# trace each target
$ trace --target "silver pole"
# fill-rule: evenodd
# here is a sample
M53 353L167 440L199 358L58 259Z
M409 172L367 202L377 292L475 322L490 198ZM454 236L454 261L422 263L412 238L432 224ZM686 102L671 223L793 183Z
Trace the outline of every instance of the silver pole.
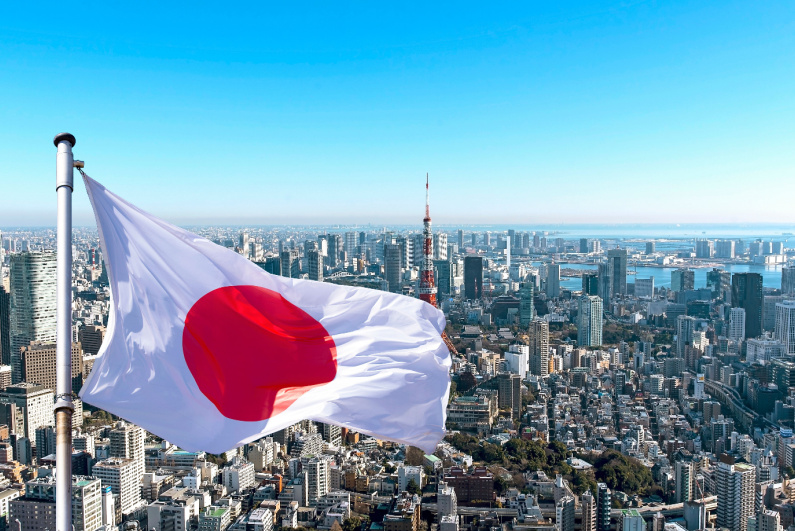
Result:
M56 165L56 188L58 205L57 218L57 286L56 399L54 407L56 424L56 531L72 531L72 461L72 419L74 408L72 397L71 351L72 345L72 210L73 170L74 164L72 150L76 142L75 137L68 133L61 133L55 136L54 142L57 148Z

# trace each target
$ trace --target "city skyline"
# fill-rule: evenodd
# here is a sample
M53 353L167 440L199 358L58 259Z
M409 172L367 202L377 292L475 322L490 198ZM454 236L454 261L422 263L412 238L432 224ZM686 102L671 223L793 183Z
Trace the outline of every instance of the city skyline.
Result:
M64 129L77 135L76 157L85 160L87 172L148 211L178 223L302 224L311 223L413 223L422 176L429 171L440 224L480 223L795 222L785 191L793 169L790 89L793 79L791 3L681 3L675 7L641 3L571 3L561 6L520 6L498 12L482 8L452 9L447 6L396 9L323 7L301 11L245 5L243 18L200 7L189 12L160 6L156 16L78 5L59 15L23 5L12 6L0 39L0 65L6 73L0 147L5 163L0 173L0 226L54 225L52 135ZM75 223L91 224L88 201L78 185L75 201ZM109 15L124 21L108 27L103 18Z

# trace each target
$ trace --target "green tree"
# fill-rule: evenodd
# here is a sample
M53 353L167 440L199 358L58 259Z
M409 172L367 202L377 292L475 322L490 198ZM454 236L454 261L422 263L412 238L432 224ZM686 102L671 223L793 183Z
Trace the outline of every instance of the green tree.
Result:
M419 495L421 494L421 490L419 486L413 478L411 479L410 479L405 490L411 494L415 494Z
M464 393L476 387L477 385L477 380L475 376L470 372L465 372L460 375L458 379L457 388L460 392Z

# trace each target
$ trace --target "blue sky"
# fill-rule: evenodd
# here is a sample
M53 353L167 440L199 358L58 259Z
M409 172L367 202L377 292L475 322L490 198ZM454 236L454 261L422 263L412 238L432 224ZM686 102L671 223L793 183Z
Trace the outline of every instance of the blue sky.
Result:
M425 171L431 174L432 215L437 224L480 223L795 222L795 2L685 2L554 2L401 4L388 7L374 3L163 3L76 2L58 7L9 3L0 24L0 226L55 224L53 134L65 130L77 136L76 157L85 160L87 173L141 208L178 223L407 223L423 217ZM75 194L75 223L92 222L83 186Z

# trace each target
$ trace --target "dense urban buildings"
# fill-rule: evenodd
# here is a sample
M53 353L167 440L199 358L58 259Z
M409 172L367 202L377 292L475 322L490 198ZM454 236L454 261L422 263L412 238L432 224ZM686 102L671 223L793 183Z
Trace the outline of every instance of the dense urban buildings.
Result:
M90 409L75 415L72 462L75 473L75 529L239 530L276 531L279 527L356 530L444 531L605 530L729 529L790 531L795 511L795 299L792 293L792 242L735 238L618 238L535 230L433 226L428 222L407 227L297 227L199 228L201 235L250 259L271 274L385 290L417 298L435 288L436 304L446 315L453 384L447 411L448 436L431 454L334 425L304 421L217 456L180 448L110 414ZM51 525L55 435L53 414L54 339L32 333L12 345L12 330L46 330L52 283L31 281L48 266L54 239L47 231L4 231L0 239L0 349L0 516L7 529L12 515L28 530ZM95 231L75 231L72 380L77 390L94 368L108 324L109 287ZM18 302L38 290L40 313L15 315Z

